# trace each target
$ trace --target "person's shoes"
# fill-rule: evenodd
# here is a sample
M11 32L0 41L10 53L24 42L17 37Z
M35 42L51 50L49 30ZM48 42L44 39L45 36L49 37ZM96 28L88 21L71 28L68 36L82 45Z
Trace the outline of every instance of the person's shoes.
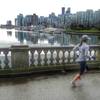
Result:
M79 75L76 80L81 80L81 77Z

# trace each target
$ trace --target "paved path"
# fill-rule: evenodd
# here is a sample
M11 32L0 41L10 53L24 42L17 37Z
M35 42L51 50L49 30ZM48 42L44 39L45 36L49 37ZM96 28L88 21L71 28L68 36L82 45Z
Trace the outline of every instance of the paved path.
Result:
M70 82L73 77L75 74L76 73L70 74L72 73L69 73L65 75L63 74L49 75L43 76L45 75L39 76L34 77L32 76L28 78L21 78L13 79L15 78L5 79L0 79L0 100L100 100L100 73L89 73L84 76L82 82L81 80L80 86L75 87L77 88L72 88Z

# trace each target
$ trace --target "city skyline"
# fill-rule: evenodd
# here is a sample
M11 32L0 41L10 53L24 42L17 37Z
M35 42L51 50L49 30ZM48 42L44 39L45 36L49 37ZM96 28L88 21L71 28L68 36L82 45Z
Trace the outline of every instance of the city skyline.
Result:
M42 0L42 2L39 0L34 1L36 0L8 0L10 1L6 0L2 0L4 1L1 1L0 6L0 24L5 24L7 20L12 20L12 23L14 23L14 18L16 18L16 17L19 13L23 13L21 14L26 15L35 13L39 16L47 16L51 13L54 12L56 15L61 14L61 7L65 7L67 9L69 7L71 7L71 11L72 13L76 13L78 11L86 11L88 9L98 10L99 8L99 3L100 1L98 0L89 0L85 1L87 0L82 1L78 0L61 0L63 1L59 0Z

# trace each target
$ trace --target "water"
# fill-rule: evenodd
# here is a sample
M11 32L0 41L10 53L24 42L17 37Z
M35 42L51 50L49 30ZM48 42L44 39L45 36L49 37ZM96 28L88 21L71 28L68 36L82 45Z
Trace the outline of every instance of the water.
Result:
M4 29L0 29L0 47L8 47L12 45L31 45L29 46L36 45L60 45L60 43L59 43L55 40L50 39L51 40L52 40L50 43L49 39L50 37L52 36L50 34L40 33L31 32L27 31L18 31L13 29L11 30ZM52 37L53 39L54 37L55 36Z
M32 46L36 45L43 46L53 45L57 46L62 45L70 45L77 44L80 40L81 35L69 35L65 33L61 34L51 34L43 33L28 31L20 31L13 29L0 29L0 47L10 47L12 45L27 45ZM92 44L99 44L100 42L100 36L91 36L93 35L89 36L92 38L92 41L89 42Z

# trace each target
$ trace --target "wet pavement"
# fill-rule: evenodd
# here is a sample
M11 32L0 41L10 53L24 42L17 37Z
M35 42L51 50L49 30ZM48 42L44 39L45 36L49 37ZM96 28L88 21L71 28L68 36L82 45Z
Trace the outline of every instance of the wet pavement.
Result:
M73 77L76 73L68 73L66 74L57 74L49 75L33 76L22 78L24 77L16 78L10 78L6 79L0 78L0 100L100 100L100 73L89 73L84 75L82 81L77 83L77 87L72 87L72 85L70 83Z

